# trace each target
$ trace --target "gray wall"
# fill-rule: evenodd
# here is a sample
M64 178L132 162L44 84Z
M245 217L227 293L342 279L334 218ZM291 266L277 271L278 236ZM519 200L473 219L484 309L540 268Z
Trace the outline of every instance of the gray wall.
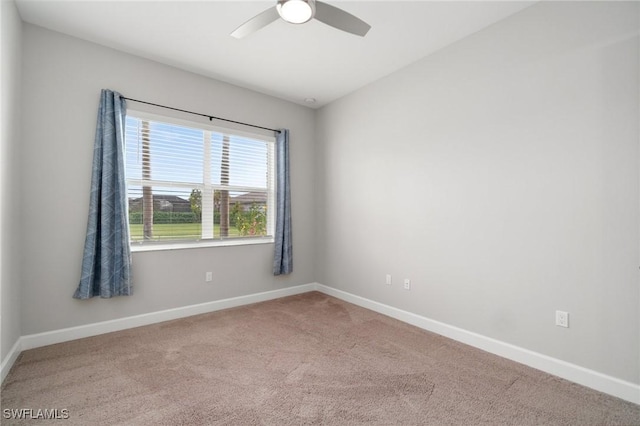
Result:
M1 318L0 331L0 360L4 360L9 351L21 335L20 318L20 227L19 204L21 196L19 181L21 99L20 95L22 23L13 1L2 0L0 5L1 23L1 43L0 50L2 67L1 71L0 140L0 311Z
M310 109L47 30L26 23L24 27L23 120L23 147L24 161L21 165L23 238L22 275L22 335L30 334L243 295L314 282L314 112ZM135 296L105 300L78 301L71 297L78 283L86 226L95 122L101 88L110 88L130 97L270 127L285 127L291 130L291 168L293 204L294 274L275 278L272 274L273 244L133 253ZM205 271L214 271L214 283L204 283Z
M639 247L639 130L638 3L542 2L319 110L317 125L317 188L319 212L317 225L318 253L317 282L635 383L640 383L640 302L638 273ZM570 329L554 326L554 310L570 312ZM412 279L412 290L404 291L400 281L405 277ZM393 286L385 286L385 273L393 274Z

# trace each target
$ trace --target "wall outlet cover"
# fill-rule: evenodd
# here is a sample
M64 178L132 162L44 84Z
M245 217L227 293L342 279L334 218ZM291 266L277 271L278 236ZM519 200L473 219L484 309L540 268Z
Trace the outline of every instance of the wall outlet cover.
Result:
M569 326L569 313L564 311L556 311L555 324L558 326L568 328Z

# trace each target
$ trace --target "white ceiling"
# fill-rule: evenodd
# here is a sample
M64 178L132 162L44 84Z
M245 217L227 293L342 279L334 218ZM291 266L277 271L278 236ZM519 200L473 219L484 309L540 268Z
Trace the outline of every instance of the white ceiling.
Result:
M345 33L315 21L300 25L292 25L280 20L241 40L228 36L235 28L253 16L274 5L277 1L215 1L15 0L24 21L220 80L311 107L320 107L517 12L531 5L534 1L327 1L366 21L373 27L364 38ZM305 104L305 98L314 98L318 101L313 105Z

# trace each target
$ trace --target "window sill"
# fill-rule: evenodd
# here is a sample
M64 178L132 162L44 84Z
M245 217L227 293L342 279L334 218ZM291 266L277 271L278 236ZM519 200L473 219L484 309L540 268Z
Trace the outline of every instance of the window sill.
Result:
M143 243L133 242L130 245L132 253L140 252L155 251L174 250L193 249L213 247L219 247L238 246L251 245L270 244L274 243L274 239L270 237L266 238L253 238L239 239L217 240L186 242L163 243L159 242Z

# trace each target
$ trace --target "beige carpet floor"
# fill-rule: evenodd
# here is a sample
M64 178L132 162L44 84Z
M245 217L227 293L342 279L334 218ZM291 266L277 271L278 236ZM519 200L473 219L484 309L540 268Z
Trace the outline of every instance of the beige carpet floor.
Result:
M355 425L365 424L492 425L640 425L640 407L456 342L316 292L24 351L2 386L1 409L68 409L69 420L17 420L2 418L2 424L128 425L283 425L316 424Z

